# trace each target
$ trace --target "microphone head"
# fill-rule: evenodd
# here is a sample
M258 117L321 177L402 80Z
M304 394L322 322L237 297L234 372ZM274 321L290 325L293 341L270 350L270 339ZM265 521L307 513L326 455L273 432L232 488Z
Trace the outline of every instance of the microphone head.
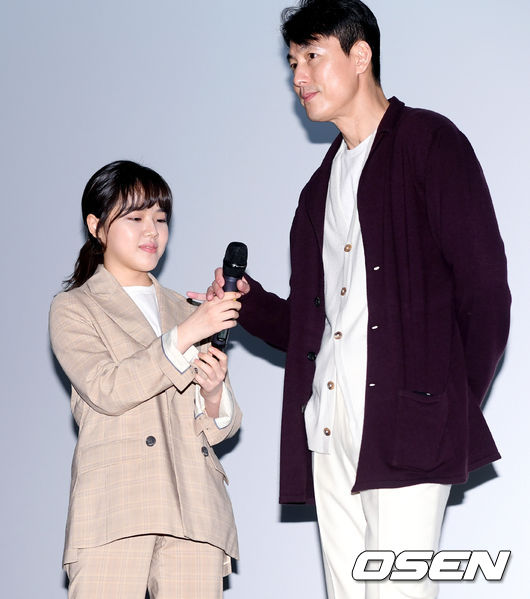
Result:
M237 278L241 278L243 275L247 266L248 252L247 246L243 243L239 242L231 242L227 247L223 263L223 273L225 276L229 276Z

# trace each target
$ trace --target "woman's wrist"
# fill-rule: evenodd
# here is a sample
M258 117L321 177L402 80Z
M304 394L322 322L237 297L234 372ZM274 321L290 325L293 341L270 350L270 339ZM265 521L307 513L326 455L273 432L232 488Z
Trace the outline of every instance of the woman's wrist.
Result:
M204 400L205 411L209 417L213 418L217 418L219 415L219 411L222 395L222 390L223 386L222 384L217 388L209 392L205 392L204 390L201 390L201 394Z
M194 340L190 336L190 327L186 325L186 320L175 328L178 330L177 337L177 348L179 352L183 354L194 344Z

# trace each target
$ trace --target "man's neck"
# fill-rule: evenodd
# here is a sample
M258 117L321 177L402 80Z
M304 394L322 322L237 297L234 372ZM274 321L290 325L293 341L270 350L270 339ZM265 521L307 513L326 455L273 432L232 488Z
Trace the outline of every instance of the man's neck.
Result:
M365 88L360 90L352 102L351 111L347 116L337 118L334 123L342 134L349 150L358 145L373 133L377 128L389 104L383 92L382 88L374 83Z

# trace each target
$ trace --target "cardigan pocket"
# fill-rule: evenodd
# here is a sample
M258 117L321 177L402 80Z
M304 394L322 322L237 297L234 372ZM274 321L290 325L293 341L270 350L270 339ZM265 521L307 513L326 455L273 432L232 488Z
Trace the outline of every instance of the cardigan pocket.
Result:
M434 395L414 391L402 390L398 392L398 401L394 448L392 460L393 465L400 468L414 470L429 471L434 469L449 456L442 454L448 414L448 399L446 393Z

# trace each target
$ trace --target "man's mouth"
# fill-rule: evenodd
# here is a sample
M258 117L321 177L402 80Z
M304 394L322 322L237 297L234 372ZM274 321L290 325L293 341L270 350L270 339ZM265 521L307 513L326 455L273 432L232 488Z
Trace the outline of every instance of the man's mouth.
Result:
M311 91L313 92L305 92L300 95L300 96L304 103L307 102L308 102L319 92L315 91Z

